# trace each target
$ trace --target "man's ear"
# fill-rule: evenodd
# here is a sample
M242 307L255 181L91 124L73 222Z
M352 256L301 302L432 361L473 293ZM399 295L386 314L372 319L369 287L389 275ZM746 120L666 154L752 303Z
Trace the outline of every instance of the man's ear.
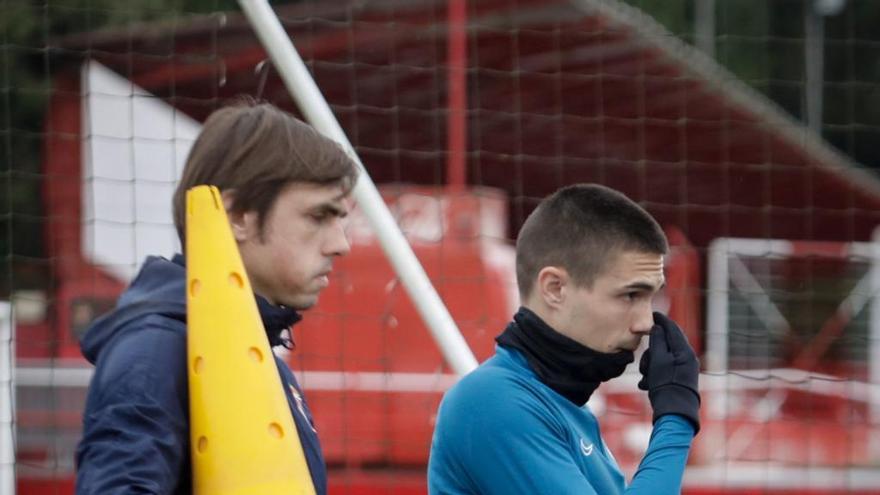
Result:
M556 309L560 308L564 301L566 296L566 289L570 282L570 278L566 270L560 267L546 266L539 271L536 282L535 289L539 298L549 307Z
M235 197L235 190L224 190L221 194L222 201L228 218L234 239L238 242L244 242L256 232L257 225L255 223L255 212L237 212L231 210Z

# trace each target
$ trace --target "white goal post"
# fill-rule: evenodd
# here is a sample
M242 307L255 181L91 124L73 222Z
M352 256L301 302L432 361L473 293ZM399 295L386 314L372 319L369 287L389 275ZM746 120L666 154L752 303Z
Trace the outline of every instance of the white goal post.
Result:
M0 302L0 493L14 495L15 491L15 370L14 323L11 302Z
M719 238L712 242L708 254L707 334L706 338L705 371L716 376L729 376L731 371L744 375L755 374L747 369L740 369L731 363L731 356L745 353L731 348L731 342L739 335L741 340L749 340L741 335L755 331L744 327L755 325L766 334L764 345L770 350L769 340L782 336L794 327L781 309L778 300L780 289L771 285L780 277L768 267L774 262L798 259L831 260L843 265L850 264L853 268L845 275L851 278L846 283L848 288L841 294L831 317L837 319L839 325L845 325L858 317L865 335L865 343L863 348L857 344L850 346L866 360L867 375L862 387L849 387L865 390L860 396L869 403L872 421L880 423L880 239L875 235L874 242L837 243L739 238ZM773 372L778 375L802 376L801 370L777 370ZM738 308L731 307L733 296L739 297ZM810 311L809 302L804 300L802 311ZM762 344L758 344L756 352L760 357ZM761 261L761 269L754 266L754 261ZM742 327L732 328L732 319ZM743 311L748 311L748 318L741 316ZM775 368L771 362L766 368ZM810 377L821 376L811 372Z
M457 374L463 375L477 367L477 361L414 253L397 226L392 216L328 105L280 22L266 0L239 0L239 4L253 27L290 93L309 122L319 131L338 142L359 165L361 174L352 193L373 228L386 255L422 318L426 323L446 360Z

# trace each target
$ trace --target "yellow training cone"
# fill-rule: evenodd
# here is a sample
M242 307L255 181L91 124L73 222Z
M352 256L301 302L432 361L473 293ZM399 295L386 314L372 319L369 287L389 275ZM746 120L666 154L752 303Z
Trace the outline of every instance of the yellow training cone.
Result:
M188 361L193 492L197 495L266 495L315 494L310 474L254 297L229 225L219 192L213 186L197 186L187 192L186 238L188 324Z

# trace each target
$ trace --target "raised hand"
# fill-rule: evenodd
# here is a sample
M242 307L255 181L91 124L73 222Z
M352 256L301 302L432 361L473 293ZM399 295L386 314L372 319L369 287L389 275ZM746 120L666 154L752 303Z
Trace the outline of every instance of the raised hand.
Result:
M700 428L699 409L701 400L698 390L699 362L685 335L675 322L659 312L653 312L655 324L650 333L648 350L642 356L639 368L643 376L638 385L640 389L648 391L649 398L653 409L653 421L666 414L679 414L692 422L697 433Z

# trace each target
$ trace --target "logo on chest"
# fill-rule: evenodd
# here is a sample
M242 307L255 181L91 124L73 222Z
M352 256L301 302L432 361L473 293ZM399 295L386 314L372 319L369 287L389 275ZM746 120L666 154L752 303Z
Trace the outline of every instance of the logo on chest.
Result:
M594 448L594 444L592 443L587 444L587 443L582 437L580 440L580 449L583 455L586 456L590 456L593 452Z

